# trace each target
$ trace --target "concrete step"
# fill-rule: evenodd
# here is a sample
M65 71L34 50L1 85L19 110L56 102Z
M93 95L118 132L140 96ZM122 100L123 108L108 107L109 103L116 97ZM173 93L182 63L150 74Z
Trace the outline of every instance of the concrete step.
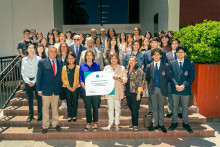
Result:
M4 116L0 118L0 125L3 127L31 127L42 126L42 122L41 121L37 121L37 116L30 122L26 122L28 116ZM67 117L62 115L60 115L59 118L59 124L64 127L70 126L75 127L84 127L86 124L86 117L77 117L77 121L75 122L67 122ZM197 113L193 113L195 114L189 115L188 121L189 119L189 124L205 124L206 122L206 117L203 116ZM131 116L127 116L121 115L120 120L120 124L123 125L128 125L132 123L131 118ZM99 116L99 125L102 126L107 126L108 124L108 116L102 115L104 116ZM172 118L165 118L164 121L165 125L167 126L171 125L172 121ZM144 126L143 123L143 117L139 117L139 126ZM178 121L179 125L182 125L182 119L179 118Z
M3 110L4 117L5 116L28 116L29 114L29 107L27 106L8 106L7 108ZM108 116L107 115L107 111L108 111L107 107L109 107L106 105L100 105L99 112L99 116L104 115ZM149 109L148 110L148 105L141 105L141 109L139 111L139 115L140 117L148 113ZM197 113L198 108L195 106L190 106L188 110L189 115L190 114ZM121 115L130 116L131 116L131 113L129 109L126 109L122 108L121 111ZM77 116L82 117L80 116L85 116L85 110L82 106L81 108L78 108ZM59 115L62 115L67 116L67 109L61 109L59 106ZM168 113L168 109L166 104L164 107L164 113L166 114ZM37 106L34 106L34 115L37 115Z
M167 133L163 133L160 129L152 132L146 131L148 130L143 127L139 127L139 131L135 133L127 126L121 126L120 131L116 132L113 128L113 131L109 131L105 130L105 127L100 127L98 131L96 132L91 131L85 132L84 132L82 128L62 127L63 130L61 132L57 132L54 128L49 129L47 134L43 134L41 133L42 129L36 127L32 128L22 127L4 127L0 128L0 139L9 140L41 140L74 139L126 139L147 138L171 138L177 137L175 138L188 137L209 137L214 136L215 131L214 130L214 129L205 124L201 124L203 125L191 125L192 130L195 132L191 133L186 132L180 125L176 130L172 131L168 131Z
M13 106L28 106L28 100L29 99L20 97L16 97L14 98L10 101L10 105ZM79 107L83 106L84 108L84 103L82 98L79 98L78 101L78 105ZM148 98L142 98L141 103L142 104L147 105L149 100ZM107 103L106 98L105 100L102 96L101 100L101 104L103 105L107 105ZM127 101L126 98L122 100L121 104L123 107L126 103L127 105ZM37 106L37 101L35 98L33 101L34 106ZM61 100L59 100L59 106L61 106ZM165 104L167 104L168 99L167 101L166 99Z

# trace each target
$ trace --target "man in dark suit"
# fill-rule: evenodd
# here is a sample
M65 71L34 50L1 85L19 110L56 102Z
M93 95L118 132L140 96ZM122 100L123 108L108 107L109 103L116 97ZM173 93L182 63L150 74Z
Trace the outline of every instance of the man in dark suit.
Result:
M183 117L183 126L189 133L193 133L193 131L190 127L188 123L188 106L191 93L191 83L194 81L195 77L195 69L193 61L191 61L186 58L184 58L186 54L187 48L184 46L181 45L176 48L177 58L177 60L174 60L170 62L171 76L171 92L174 106L173 108L173 112L172 123L170 127L169 126L169 130L173 130L177 127L178 123L178 116L177 111L179 104L179 99L181 100Z
M49 109L51 103L52 111L52 125L57 131L61 131L62 130L60 126L58 124L58 108L59 92L61 91L62 85L61 77L62 65L62 61L58 59L56 59L57 51L56 47L54 46L49 46L48 55L49 57L39 61L38 67L37 78L37 86L36 86L38 93L39 96L42 96L43 104L43 119L42 124L43 128L42 133L47 133L49 126L50 123L49 118Z
M76 57L76 61L79 66L80 56L81 58L81 52L87 49L81 45L81 37L79 35L75 35L74 38L74 44L70 46L69 47L71 51L71 52L75 53Z
M159 38L157 37L153 37L150 39L150 43L151 49L144 53L144 70L143 68L144 72L148 64L152 63L153 61L153 57L152 59L151 53L154 49L158 48L159 44L158 45L159 41ZM165 63L167 62L166 57L166 52L162 50L162 54L161 61ZM148 115L152 115L152 106L151 99L149 99L149 111Z
M177 39L172 39L171 41L171 45L172 51L171 51L166 54L166 56L168 63L169 63L174 60L177 60L176 49L180 43L181 42ZM171 94L171 90L170 83L168 85L168 93L169 91L168 96L168 114L165 116L168 118L170 118L172 115L173 106L173 102ZM182 118L182 114L179 106L178 109L178 117L181 118Z
M166 133L167 131L165 127L164 126L164 103L165 99L168 94L168 83L170 80L170 69L168 64L163 62L160 60L163 54L162 50L158 48L157 48L153 50L152 49L151 55L154 60L151 64L147 65L146 74L146 80L147 80L149 84L148 91L149 89L150 98L152 103L153 111L153 126L148 129L150 131L152 131L160 127L163 132Z

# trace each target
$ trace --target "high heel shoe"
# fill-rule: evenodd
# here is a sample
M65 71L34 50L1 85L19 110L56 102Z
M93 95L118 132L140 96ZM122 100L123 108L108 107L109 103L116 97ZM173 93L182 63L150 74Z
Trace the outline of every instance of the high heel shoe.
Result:
M89 131L89 130L91 127L91 123L88 123L84 129L84 131Z
M97 125L97 127L93 126L93 130L94 132L98 130L98 125L97 123L94 123L94 125Z

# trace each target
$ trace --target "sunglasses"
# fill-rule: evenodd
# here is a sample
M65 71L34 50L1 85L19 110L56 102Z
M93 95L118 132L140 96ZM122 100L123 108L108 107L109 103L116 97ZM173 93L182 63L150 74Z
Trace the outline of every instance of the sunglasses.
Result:
M81 39L74 39L74 41L79 41Z

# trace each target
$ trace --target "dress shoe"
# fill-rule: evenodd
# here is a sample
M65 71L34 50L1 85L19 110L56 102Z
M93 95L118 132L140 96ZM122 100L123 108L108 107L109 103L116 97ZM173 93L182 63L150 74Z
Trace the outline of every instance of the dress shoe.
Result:
M37 122L38 121L42 121L42 115L38 116Z
M27 122L28 122L32 121L33 117L34 116L29 116L27 120Z
M178 117L182 119L182 113L178 113Z
M68 118L68 122L71 122L72 118Z
M164 126L164 125L158 127L161 128L162 132L167 133L167 131L165 127Z
M152 116L153 114L154 113L150 112L147 114Z
M77 121L77 118L73 119L72 118L73 122L75 122Z
M48 129L43 129L42 132L44 134L46 134L48 131Z
M172 114L173 113L168 113L166 116L166 118L171 118Z
M171 131L175 129L176 127L177 129L178 123L172 123L170 127L169 126L168 130L172 130Z
M58 125L54 128L58 131L61 131L63 129Z
M148 130L149 131L155 131L153 130L158 129L158 127L151 126Z
M193 133L193 131L189 125L188 124L184 124L183 122L183 128L185 128L189 133Z

